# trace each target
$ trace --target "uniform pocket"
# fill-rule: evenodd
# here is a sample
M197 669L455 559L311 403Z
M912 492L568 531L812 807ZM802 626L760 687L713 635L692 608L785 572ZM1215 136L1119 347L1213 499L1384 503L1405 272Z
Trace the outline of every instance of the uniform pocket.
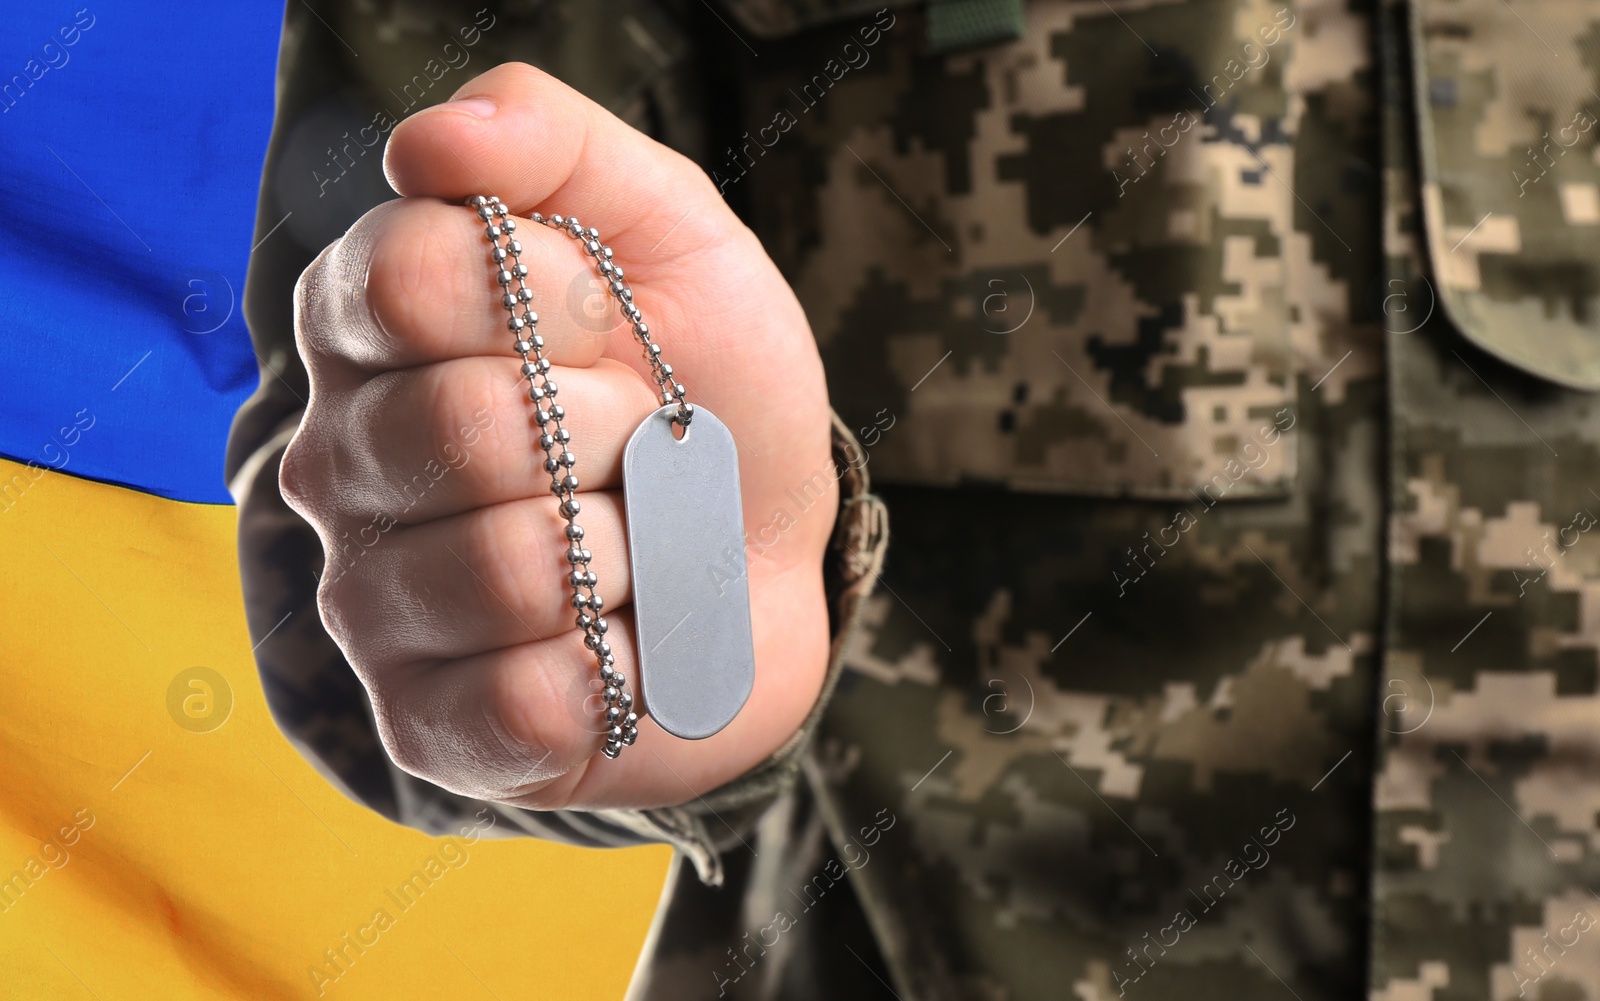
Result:
M1576 389L1600 390L1600 154L1593 49L1600 39L1600 11L1587 0L1556 0L1508 5L1500 0L1417 0L1412 9L1413 62L1425 227L1429 256L1441 306L1463 335L1490 354L1546 380Z
M1293 152L1284 69L1298 40L1295 13L1222 0L1117 5L1039 0L1029 5L1022 40L940 56L927 54L921 10L896 10L873 46L850 20L764 51L751 91L752 129L714 176L725 191L748 197L756 226L798 292L821 345L834 403L868 449L876 482L941 484L984 480L1017 489L1096 495L1227 499L1284 496L1297 472L1285 248L1294 237Z

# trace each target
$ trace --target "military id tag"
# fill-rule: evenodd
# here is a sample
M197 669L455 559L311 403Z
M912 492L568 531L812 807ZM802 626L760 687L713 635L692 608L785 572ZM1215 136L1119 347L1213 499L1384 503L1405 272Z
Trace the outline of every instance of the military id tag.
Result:
M754 682L754 660L737 450L730 431L712 413L697 405L681 439L673 437L673 419L680 407L675 403L655 410L631 435L623 457L623 477L639 666L639 690L645 712L665 731L683 739L701 739L717 733L733 720L748 698Z
M632 329L665 405L646 418L630 438L622 460L640 673L638 707L606 637L605 605L579 518L582 508L572 435L539 329L516 219L497 196L473 195L465 200L483 222L500 296L539 434L538 441L568 539L566 580L584 646L594 657L603 694L604 757L614 760L637 739L641 711L650 714L665 731L681 738L702 739L718 732L738 714L754 685L754 662L737 454L730 431L712 414L696 410L655 341L612 253L595 227L584 227L575 216L531 214L527 221L565 233L581 246Z

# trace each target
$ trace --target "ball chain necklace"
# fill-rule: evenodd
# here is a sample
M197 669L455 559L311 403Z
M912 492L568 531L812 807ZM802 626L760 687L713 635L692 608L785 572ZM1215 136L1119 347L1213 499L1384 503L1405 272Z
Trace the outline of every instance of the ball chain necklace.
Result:
M623 485L631 572L640 698L636 704L608 639L605 606L577 518L581 510L571 437L541 336L515 221L499 198L478 195L465 201L483 222L507 320L540 433L539 442L568 539L566 580L585 647L593 654L603 687L604 755L613 760L638 738L637 721L646 713L666 732L685 739L701 739L722 730L740 711L754 684L754 661L736 447L728 428L705 408L691 404L647 326L611 250L594 227L584 228L576 217L531 215L530 222L563 232L579 243L643 347L662 405L644 418L629 440L623 456Z

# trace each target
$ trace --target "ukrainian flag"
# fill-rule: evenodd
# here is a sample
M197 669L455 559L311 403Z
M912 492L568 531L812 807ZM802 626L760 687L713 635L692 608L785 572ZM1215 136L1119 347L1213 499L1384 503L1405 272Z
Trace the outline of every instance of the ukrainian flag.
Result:
M263 154L271 123L281 5L79 1L9 5L0 52L0 707L0 996L7 998L203 998L620 997L648 925L669 854L662 847L607 854L608 890L598 893L582 850L523 840L431 839L392 824L341 795L287 744L267 713L246 633L235 553L236 518L223 479L224 442L233 413L256 386L258 368L240 310ZM424 895L405 891L417 872L431 873Z

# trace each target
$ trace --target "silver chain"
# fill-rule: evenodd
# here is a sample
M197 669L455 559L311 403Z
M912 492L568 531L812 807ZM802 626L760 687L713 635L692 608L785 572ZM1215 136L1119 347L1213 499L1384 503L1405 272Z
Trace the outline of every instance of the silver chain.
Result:
M580 482L572 470L577 460L570 448L570 433L564 428L565 408L553 402L559 389L549 375L551 363L544 355L544 339L536 333L539 318L531 306L533 294L526 282L529 269L519 260L523 245L513 236L517 224L499 198L477 195L465 200L484 223L499 286L503 289L502 304L510 316L506 324L516 339L513 347L522 360L521 373L527 379L529 400L535 404L534 419L542 431L539 442L546 455L544 469L552 475L551 490L560 500L559 511L567 523L570 603L577 611L576 626L584 632L584 644L595 656L603 689L606 740L601 752L612 760L636 741L638 717L623 674L615 668L615 656L605 637L608 627L595 573L588 568L593 554L582 546L585 531L575 521L582 507L575 495ZM662 405L679 404L673 421L687 428L695 410L684 398L684 385L674 380L672 367L661 360L661 347L653 341L619 265L613 264L611 248L601 245L596 228L583 228L576 217L531 215L531 222L563 231L583 245L642 345L661 394Z

